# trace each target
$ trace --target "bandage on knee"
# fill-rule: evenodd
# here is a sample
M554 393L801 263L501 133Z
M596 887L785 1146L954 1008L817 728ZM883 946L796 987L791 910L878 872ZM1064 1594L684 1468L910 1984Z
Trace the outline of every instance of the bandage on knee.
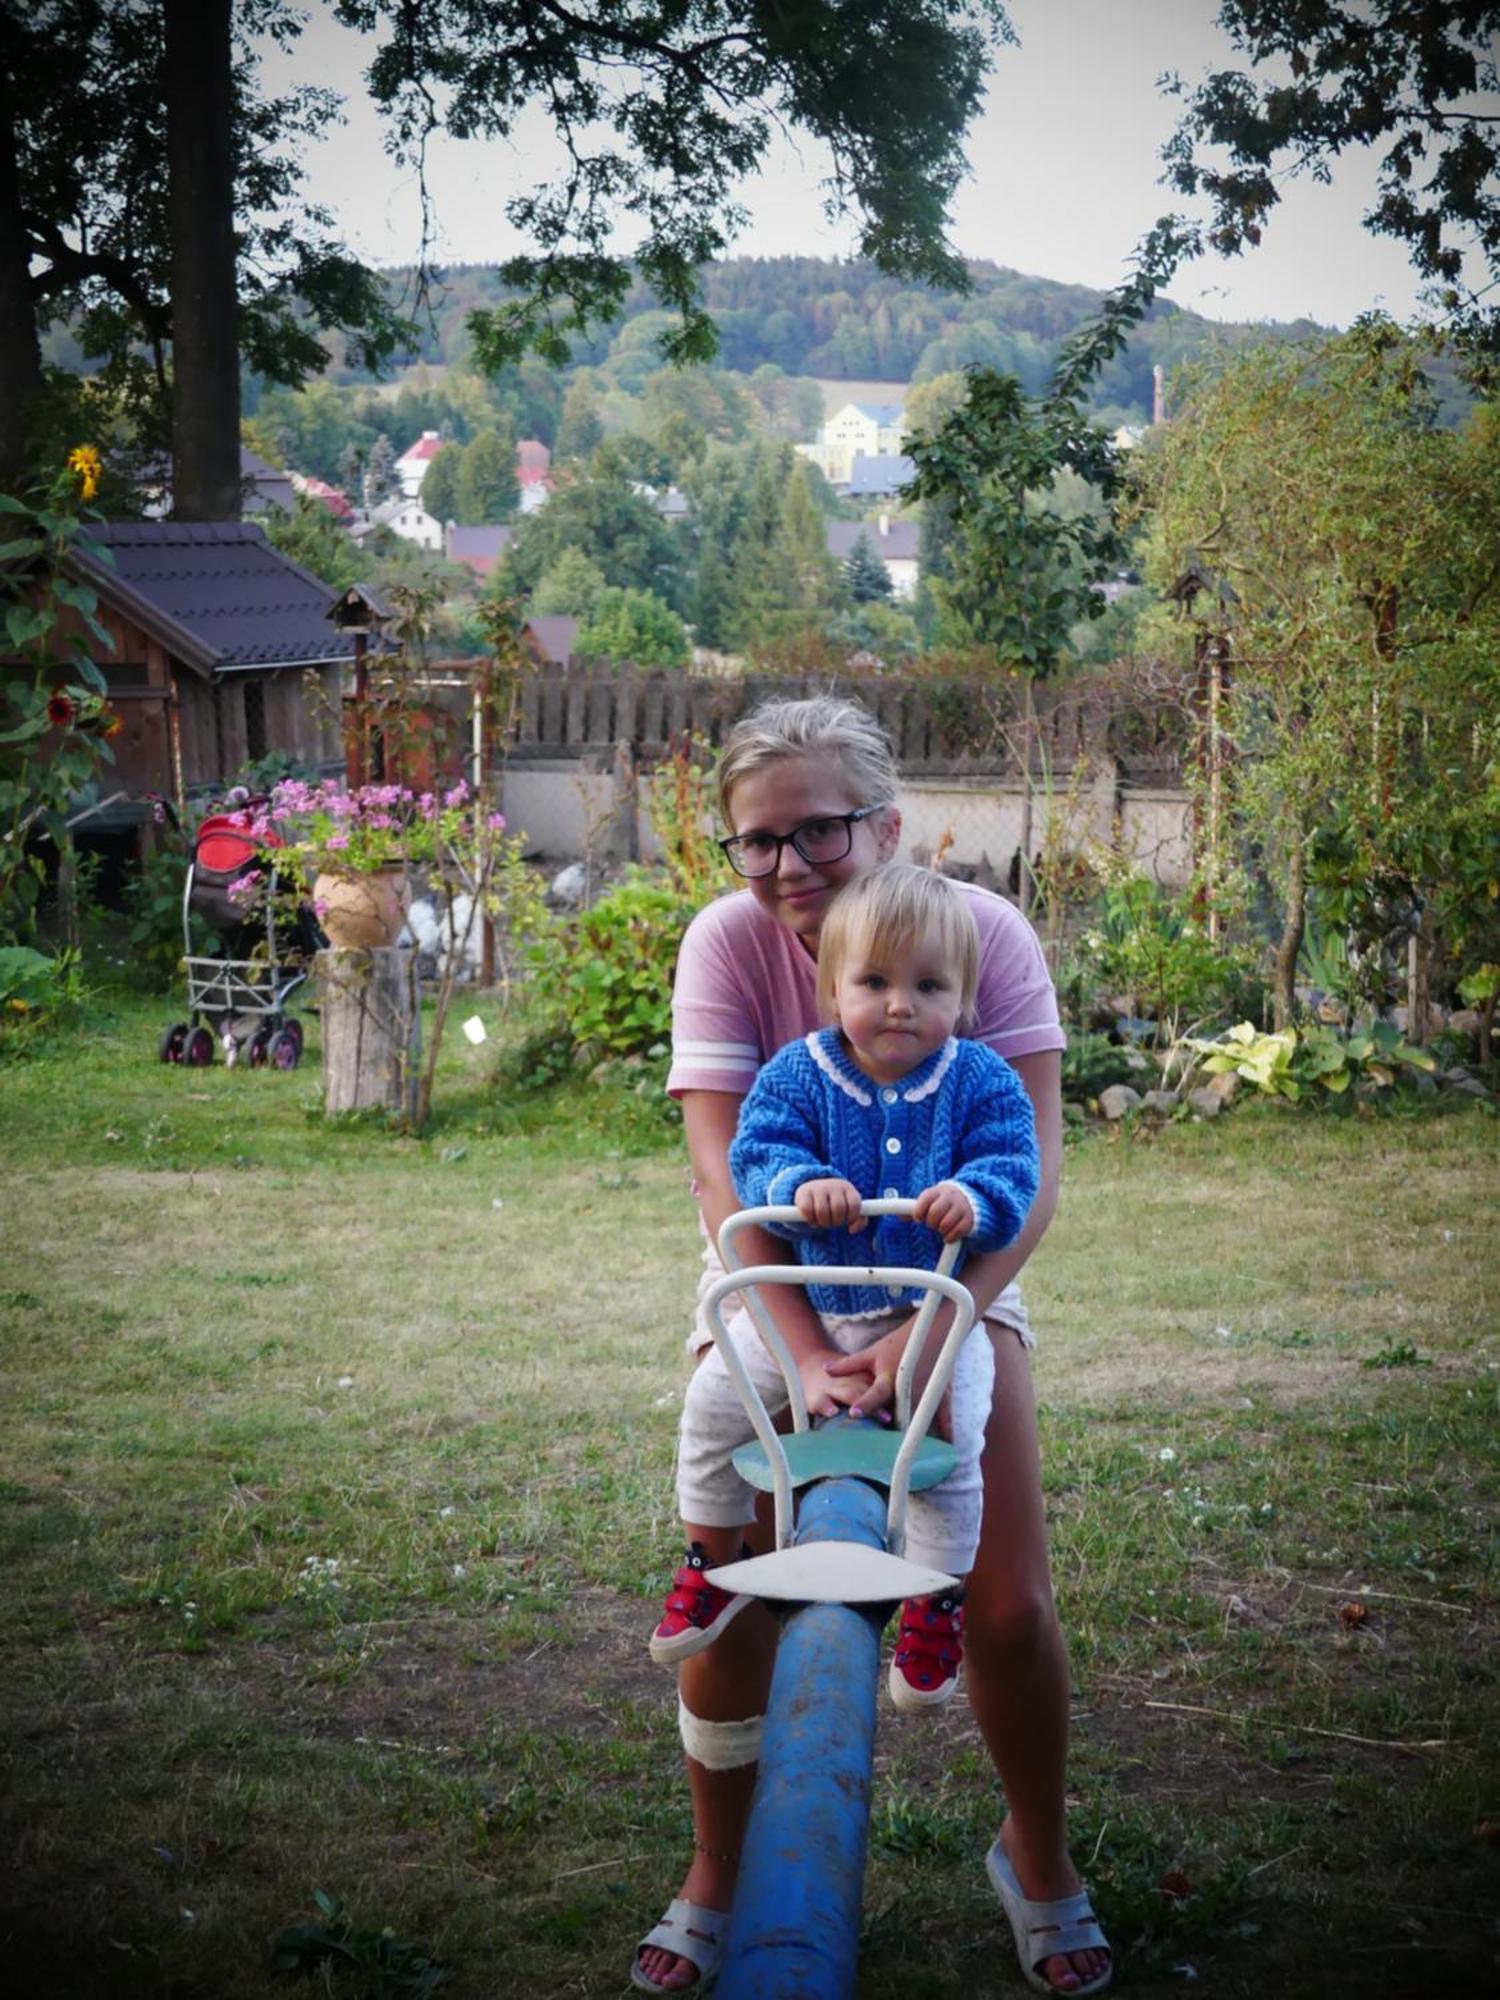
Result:
M755 1763L760 1755L764 1716L758 1715L738 1720L714 1721L695 1716L679 1698L678 1711L679 1729L686 1754L709 1771L721 1771L739 1768Z

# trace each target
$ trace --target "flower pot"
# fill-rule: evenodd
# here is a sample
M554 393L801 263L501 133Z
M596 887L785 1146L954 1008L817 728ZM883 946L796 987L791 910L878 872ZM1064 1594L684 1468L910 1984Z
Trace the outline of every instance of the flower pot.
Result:
M371 950L395 944L405 920L407 886L404 868L394 867L360 875L319 874L313 886L314 909L321 926L334 948Z

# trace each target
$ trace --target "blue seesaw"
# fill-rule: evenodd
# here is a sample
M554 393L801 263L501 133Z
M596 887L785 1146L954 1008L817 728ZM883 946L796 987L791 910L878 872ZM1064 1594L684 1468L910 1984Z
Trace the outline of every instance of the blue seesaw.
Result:
M737 1212L719 1232L725 1273L704 1296L704 1312L758 1439L735 1452L734 1465L748 1484L774 1495L775 1551L709 1571L710 1580L725 1589L762 1599L785 1617L766 1717L758 1778L716 1990L721 2000L835 2000L854 1994L868 1825L881 1631L899 1601L950 1588L954 1577L904 1560L908 1494L939 1483L957 1463L953 1447L927 1435L976 1312L969 1291L951 1275L962 1246L950 1245L934 1272L904 1267L740 1265L733 1240L743 1228L802 1220L791 1206ZM797 1368L756 1287L808 1283L844 1286L923 1287L927 1291L898 1373L894 1427L842 1416L811 1427ZM755 1327L785 1378L794 1430L780 1436L725 1327L720 1307L734 1293L742 1293ZM911 1393L922 1348L942 1299L954 1304L954 1320L915 1412ZM864 1216L912 1215L914 1201L883 1199L863 1202Z

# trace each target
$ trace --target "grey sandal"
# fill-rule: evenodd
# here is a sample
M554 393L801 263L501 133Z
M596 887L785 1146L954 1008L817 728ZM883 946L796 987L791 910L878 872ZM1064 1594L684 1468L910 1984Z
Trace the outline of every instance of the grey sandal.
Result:
M1067 1989L1056 1989L1037 1968L1048 1958L1093 1949L1107 1952L1111 1949L1094 1913L1086 1891L1053 1901L1032 1901L1025 1896L1002 1842L998 1838L986 1857L986 1870L1009 1921L1022 1974L1032 1989L1074 2000L1105 1991L1113 1978L1113 1962L1092 1980Z
M630 1971L633 1986L654 1993L672 1992L695 1993L703 1991L718 1969L729 1919L728 1913L710 1909L679 1898L672 1900L659 1924L639 1943ZM699 1979L686 1989L668 1989L645 1976L640 1964L640 1953L649 1948L664 1949L696 1966Z

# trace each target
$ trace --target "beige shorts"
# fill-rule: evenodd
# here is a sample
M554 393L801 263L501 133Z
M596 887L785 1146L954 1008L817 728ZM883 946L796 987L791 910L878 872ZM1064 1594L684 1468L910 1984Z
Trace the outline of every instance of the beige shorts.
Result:
M982 1519L983 1487L980 1461L993 1392L995 1355L984 1325L974 1328L961 1347L950 1392L952 1436L959 1462L946 1480L910 1498L905 1553L909 1559L962 1577L974 1562ZM685 1392L677 1456L677 1492L680 1515L686 1523L708 1527L740 1527L753 1519L755 1494L731 1465L733 1451L753 1439L754 1432L720 1353L716 1347L701 1360ZM726 1315L726 1327L772 1417L787 1406L785 1382L742 1306ZM873 1318L821 1317L831 1343L844 1353L858 1353L910 1316L905 1312Z

